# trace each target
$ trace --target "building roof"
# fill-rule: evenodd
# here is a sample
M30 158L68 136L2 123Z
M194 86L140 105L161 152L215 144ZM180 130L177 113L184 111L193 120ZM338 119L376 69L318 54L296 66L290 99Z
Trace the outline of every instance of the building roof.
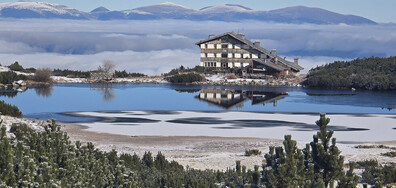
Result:
M244 37L244 35L235 33L236 32L228 32L217 36L212 37L208 39L199 41L200 42L194 43L197 45L211 41L222 37L227 35L232 37L240 41L245 44L250 46L251 48L255 49L272 58L273 58L277 57L278 61L282 63L295 70L299 71L305 69L296 63L288 61L276 55L271 54L270 51L269 51L265 49L260 46L255 45L249 40Z
M266 66L271 67L271 68L276 70L279 71L284 71L289 69L287 68L282 66L271 62L265 61L263 61L259 59L256 60L255 58L253 61L257 62Z

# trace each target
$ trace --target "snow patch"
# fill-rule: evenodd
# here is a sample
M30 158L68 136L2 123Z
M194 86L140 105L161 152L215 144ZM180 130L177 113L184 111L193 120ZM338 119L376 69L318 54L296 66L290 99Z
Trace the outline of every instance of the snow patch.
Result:
M255 12L255 11L249 8L241 6L242 5L228 4L219 4L221 5L217 5L203 8L204 9L200 9L200 12L205 13L217 13L234 12Z
M6 8L10 8L20 10L26 9L29 10L36 12L40 14L45 14L43 13L49 12L60 15L64 14L68 14L72 15L77 16L81 15L80 11L76 10L77 9L70 8L64 5L58 4L54 4L43 2L13 2L11 3L0 3L0 11Z

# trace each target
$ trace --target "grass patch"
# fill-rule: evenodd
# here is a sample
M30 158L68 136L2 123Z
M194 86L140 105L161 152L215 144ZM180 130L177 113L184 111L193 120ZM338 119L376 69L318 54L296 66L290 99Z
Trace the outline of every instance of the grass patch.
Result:
M396 151L389 151L391 152L381 153L382 156L389 157L396 157Z
M231 75L227 75L226 78L229 79L237 79L237 76L233 74L229 74Z
M389 149L396 150L396 147L391 147L384 145L358 145L356 146L355 147L355 148L360 149Z

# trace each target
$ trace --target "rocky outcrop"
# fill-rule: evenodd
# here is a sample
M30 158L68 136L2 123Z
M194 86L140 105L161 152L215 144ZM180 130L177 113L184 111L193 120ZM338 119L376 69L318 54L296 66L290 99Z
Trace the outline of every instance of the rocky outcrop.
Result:
M0 84L0 89L3 90L10 90L21 91L25 91L27 88L27 84L26 82L22 80L17 80L19 81L15 81L9 84Z
M6 126L7 135L8 137L12 137L16 136L14 134L9 132L10 128L14 125L25 124L29 126L31 128L38 130L43 130L43 125L48 122L40 120L34 120L30 119L13 117L4 115L2 115L0 116L1 126Z
M261 86L283 86L296 87L300 87L305 78L305 75L292 76L286 77L277 77L269 75L264 78L260 79L246 79L242 78L232 79L227 79L228 75L210 75L212 76L207 76L206 80L202 82L195 82L194 84L216 85L237 85L242 86L246 85Z

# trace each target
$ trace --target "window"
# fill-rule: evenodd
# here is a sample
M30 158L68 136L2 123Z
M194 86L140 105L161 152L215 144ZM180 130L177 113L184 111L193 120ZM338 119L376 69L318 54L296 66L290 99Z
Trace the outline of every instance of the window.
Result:
M222 58L227 58L228 56L228 54L226 53L222 53Z
M222 44L222 48L224 49L228 48L228 44Z

